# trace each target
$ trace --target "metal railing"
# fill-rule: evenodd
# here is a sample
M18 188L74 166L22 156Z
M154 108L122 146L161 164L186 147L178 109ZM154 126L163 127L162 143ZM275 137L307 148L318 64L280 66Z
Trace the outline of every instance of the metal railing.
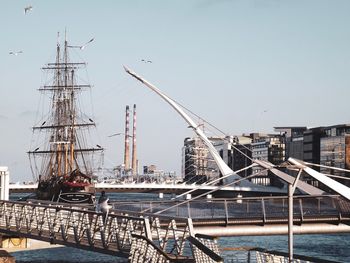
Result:
M133 234L132 236L134 241L132 244L129 260L132 262L139 262L160 263L173 262L190 263L194 262L199 263L209 263L224 262L223 258L219 254L219 250L215 239L211 237L202 235L199 237L198 235L194 236L190 235L185 240L190 251L192 251L192 255L172 254L166 252L158 246L157 247L156 243L149 239L144 236Z
M182 262L186 263L186 262L190 263L195 262L193 258L188 257L184 256L170 255L172 254L167 253L156 245L153 241L145 237L145 236L133 234L133 241L130 253L129 260L131 262L142 262L157 263L178 262L178 263Z
M189 236L188 239L192 247L193 255L196 260L196 262L204 262L202 263L211 262L224 262L224 260L220 255L219 249L216 238L211 237L211 236L199 234L197 234L193 237L194 236Z
M222 250L229 250L230 254L226 256L225 262L230 263L337 263L337 262L313 257L305 256L294 254L293 260L291 262L288 257L288 253L284 252L267 250L262 248L254 247L238 247L236 248L227 248Z
M215 246L206 247L209 243L191 246L188 239L193 233L193 227L191 219L175 219L171 217L154 215L151 217L134 215L130 215L113 210L106 214L95 212L92 207L78 206L57 203L53 204L36 202L17 202L0 200L0 233L26 237L63 245L124 257L132 258L132 262L138 262L138 258L149 259L145 262L210 262L213 261L196 261L193 250L209 253ZM150 261L153 257L158 257L159 261ZM213 254L219 252L217 246Z
M128 216L111 213L106 217L101 213L97 213L82 207L70 208L60 205L35 204L31 203L20 202L0 201L0 232L8 234L17 235L64 245L70 246L126 257L131 245L131 234L135 233L147 235L147 223L145 218Z
M117 202L113 203L114 209L131 213L153 214L166 208L173 206L172 208L162 213L162 215L171 216L177 218L191 218L195 221L202 220L222 220L228 223L249 222L253 223L284 222L288 219L288 197L275 197L244 198L224 199L211 199L190 201L184 204L175 205L181 201L147 201ZM327 195L322 196L298 196L294 197L294 222L307 222L324 220L335 221L350 220L350 202L337 195Z

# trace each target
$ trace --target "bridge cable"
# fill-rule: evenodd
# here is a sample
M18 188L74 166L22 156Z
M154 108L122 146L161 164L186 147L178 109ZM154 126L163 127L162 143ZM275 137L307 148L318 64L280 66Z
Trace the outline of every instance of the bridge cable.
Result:
M171 99L175 102L180 106L198 118L202 120L206 123L213 128L218 131L225 136L227 136L227 133L226 133L217 127L206 120L189 109L177 101L173 99ZM253 159L247 155L245 154L237 148L234 144L229 142L226 138L223 138L222 140L230 143L231 146L245 157L252 161ZM239 143L238 139L237 141L238 145L240 145L251 152L253 151L248 147L243 144Z
M237 180L227 184L217 187L217 188L204 193L192 198L179 203L164 209L157 212L154 214L159 214L183 204L185 204L191 201L195 200L199 198L217 191L222 189L223 188L231 185L236 184L244 180L252 178L257 176L264 172L268 171L270 169L266 168L256 173L251 175Z
M202 189L203 187L208 186L218 181L226 178L232 175L232 174L222 177L218 178L212 181L206 182L208 183L203 184L198 187L194 189L192 189L188 191L176 196L176 197L170 199L173 200L178 199L178 198L195 191L198 190ZM257 165L258 164L253 164L249 166L236 171L233 174L239 173L240 172L251 168ZM160 206L160 205L156 207L149 208L142 210L143 213L148 211L154 208L156 208ZM258 175L257 173L253 175ZM236 182L238 181L233 181ZM228 185L223 185L226 186ZM247 178L246 176L245 178Z
M304 164L307 164L312 166L316 166L318 167L331 169L336 170L347 172L349 172L350 174L350 170L342 168L337 167L333 167L324 165L318 164L307 162L305 162L303 161Z

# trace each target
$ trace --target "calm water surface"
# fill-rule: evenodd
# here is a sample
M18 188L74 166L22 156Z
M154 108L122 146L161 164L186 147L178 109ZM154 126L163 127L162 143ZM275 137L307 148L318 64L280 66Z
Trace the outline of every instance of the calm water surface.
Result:
M295 236L295 241L294 250L296 254L305 255L346 263L350 263L350 234L344 234L340 235L311 235ZM127 259L117 258L112 256L66 247L58 247L60 248L43 249L10 253L16 258L16 262L33 262L42 263L46 262L51 263L65 262L74 263L82 262L87 263L100 262L98 263L117 262L127 262ZM221 248L228 248L244 246L253 246L265 248L271 250L287 251L288 247L287 236L270 236L268 237L240 237L220 238L219 243ZM225 263L235 259L235 251L223 251L222 255L225 259Z

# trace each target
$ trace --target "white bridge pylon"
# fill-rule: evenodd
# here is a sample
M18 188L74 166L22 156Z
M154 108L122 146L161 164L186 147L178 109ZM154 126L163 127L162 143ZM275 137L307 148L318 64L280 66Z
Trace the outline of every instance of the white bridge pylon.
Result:
M213 158L217 164L223 176L231 175L237 179L241 179L222 159L216 149L196 123L190 118L176 102L166 95L156 87L152 84L135 73L125 66L124 67L125 71L145 85L161 97L175 109L184 119L188 124L194 131L202 140L207 147Z
M329 188L333 190L345 198L350 201L350 188L342 184L331 178L330 178L323 174L307 166L301 161L293 158L289 158L288 161L311 176L318 181L329 187Z
M156 93L175 109L201 139L208 148L209 151L219 168L223 178L231 177L231 181L242 179L239 175L230 168L223 160L213 145L204 133L194 121L183 110L175 101L166 95L155 86L136 73L125 66L124 67L125 71L130 75L142 83ZM316 179L327 185L332 189L336 191L343 196L350 200L350 193L349 188L319 173L314 170L303 165L303 170L308 173ZM289 184L294 184L295 178L277 169L275 165L267 161L251 160L256 164L264 168L269 170L278 177ZM321 195L326 193L320 189L299 180L296 185L300 190L310 195ZM245 184L253 189L262 189L259 185L254 184L250 182L244 181ZM291 161L297 162L293 158Z

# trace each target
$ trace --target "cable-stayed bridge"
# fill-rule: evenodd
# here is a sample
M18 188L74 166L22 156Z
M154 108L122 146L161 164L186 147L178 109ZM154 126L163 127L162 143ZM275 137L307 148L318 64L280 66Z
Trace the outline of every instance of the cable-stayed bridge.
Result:
M157 262L222 262L216 240L211 237L243 235L271 235L288 233L288 197L264 197L261 198L217 199L194 201L184 203L171 201L116 202L107 215L93 211L93 207L77 206L45 202L24 202L0 201L0 232L4 234L17 235L64 245L128 258L133 262L137 259L157 258ZM350 232L350 202L338 195L327 196L302 196L294 197L293 214L294 232L300 234L327 233L343 233ZM197 261L203 257L207 261Z
M113 208L106 214L95 212L93 207L34 201L22 202L0 201L0 233L22 236L128 258L132 262L223 262L215 237L242 235L263 235L288 234L289 240L289 253L287 257L265 251L255 250L255 261L251 261L252 253L248 254L247 262L295 262L312 262L306 259L299 260L293 254L293 233L302 234L325 233L350 233L350 188L312 169L302 162L291 158L281 167L262 160L252 160L252 166L259 166L272 173L284 182L288 189L273 189L256 185L246 180L258 174L242 178L224 163L218 152L199 127L183 110L178 104L137 74L126 68L127 73L134 77L159 95L177 111L207 146L222 175L218 180L223 180L225 185L213 186L214 181L200 186L193 186L189 189L181 189L182 194L176 197L195 192L199 194L189 200L176 200L157 202L118 202L113 204ZM199 199L204 196L225 189L229 192L242 192L259 193L280 194L287 192L288 196L243 197L227 199ZM299 180L304 172L326 186L337 195L329 195L324 191ZM288 169L298 172L295 178L282 170ZM170 188L177 189L178 185L171 185ZM114 191L104 186L104 190ZM295 189L299 191L294 197Z

